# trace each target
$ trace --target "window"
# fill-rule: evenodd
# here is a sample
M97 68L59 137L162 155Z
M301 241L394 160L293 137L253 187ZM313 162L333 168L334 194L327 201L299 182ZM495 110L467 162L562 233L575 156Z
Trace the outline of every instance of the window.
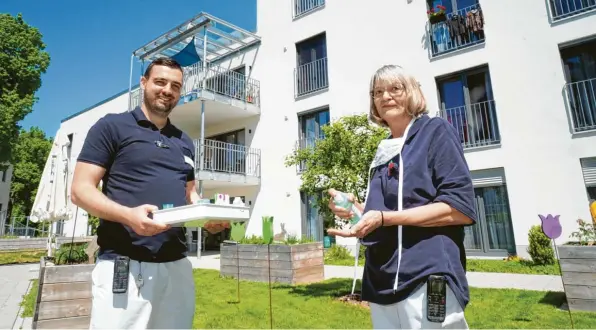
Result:
M8 171L3 171L2 174L2 182L6 182L6 178L7 174L5 173Z
M474 187L475 199L475 205L477 216L477 221L475 225L464 227L465 233L464 245L471 255L484 255L505 256L509 253L515 253L516 248L508 199L508 195L504 168L491 168L487 169L471 171L472 182Z
M299 116L299 133L298 148L302 149L314 147L317 140L324 138L324 134L322 127L329 124L330 120L329 110L327 107L326 109L308 113ZM306 164L302 163L297 170L300 172L306 169Z
M324 134L322 128L323 126L328 125L330 120L329 109L327 108L325 109L316 111L305 114L299 116L300 134L300 138L313 141L317 139L324 138Z
M497 186L481 187L474 189L475 195L475 203L478 220L475 225L465 227L465 235L464 244L466 249L476 254L500 254L515 253L516 249L508 200L506 184Z
M464 148L476 147L496 144L500 143L500 134L498 128L495 103L493 96L489 71L487 67L485 67L454 74L437 80L441 109L439 114L448 121L456 128Z
M295 71L296 96L300 96L320 90L328 87L328 71L327 62L326 39L326 34L323 33L296 44L297 63L297 67Z
M323 217L319 214L319 210L317 206L317 200L322 198L322 192L314 195L310 195L303 192L301 192L302 226L302 236L307 237L314 240L319 242L323 240L323 236L324 228Z
M561 56L564 68L564 72L567 83L565 87L568 104L574 131L578 132L596 129L596 39L573 47L561 49Z
M432 56L434 56L467 47L484 42L484 17L478 0L427 0L428 11L435 11L434 15L429 16L429 38ZM444 14L439 15L441 6L444 7Z

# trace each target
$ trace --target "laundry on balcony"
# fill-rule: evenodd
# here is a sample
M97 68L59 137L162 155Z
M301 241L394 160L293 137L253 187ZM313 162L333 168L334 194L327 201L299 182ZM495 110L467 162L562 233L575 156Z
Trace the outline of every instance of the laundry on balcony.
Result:
M481 38L483 37L482 33L483 33L484 20L481 9L474 9L469 11L464 15L454 14L446 21L446 25L449 32L449 36L452 40L461 43L467 43L474 39L474 37Z

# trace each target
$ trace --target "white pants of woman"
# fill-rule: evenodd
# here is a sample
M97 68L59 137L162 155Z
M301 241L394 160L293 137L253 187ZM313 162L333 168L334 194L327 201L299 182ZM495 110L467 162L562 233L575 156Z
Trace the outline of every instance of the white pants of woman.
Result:
M462 309L454 294L451 289L447 285L446 314L445 321L441 323L431 322L427 320L427 287L425 283L407 299L397 303L389 305L381 305L370 302L371 316L374 329L467 329L469 328Z
M195 310L195 289L191 262L185 258L177 261L161 263L147 263L130 260L128 289L126 293L116 294L112 293L112 287L114 267L114 260L98 260L92 274L92 305L90 329L191 329ZM143 278L143 286L137 287L136 280L140 272Z

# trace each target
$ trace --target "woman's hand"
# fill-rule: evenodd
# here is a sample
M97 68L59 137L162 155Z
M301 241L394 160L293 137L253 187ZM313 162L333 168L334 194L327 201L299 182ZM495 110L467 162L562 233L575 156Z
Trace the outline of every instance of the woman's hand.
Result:
M353 212L344 208L335 205L333 199L339 192L332 188L328 189L328 193L331 197L329 201L328 206L333 213L340 218L345 219L349 219L353 217ZM347 196L349 201L353 203L360 212L362 212L363 208L361 204L357 201L355 197L352 193L348 193Z
M334 228L327 229L327 233L332 236L351 237L355 237L362 238L381 226L382 220L382 215L380 211L370 211L365 213L357 224L351 228L347 229L332 229Z

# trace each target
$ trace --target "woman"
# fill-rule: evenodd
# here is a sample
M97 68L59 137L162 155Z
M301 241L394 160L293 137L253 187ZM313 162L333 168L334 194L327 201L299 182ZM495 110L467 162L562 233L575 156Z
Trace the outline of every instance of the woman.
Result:
M465 271L464 226L474 224L476 220L473 186L461 144L455 129L445 120L439 117L431 118L427 115L426 103L418 82L395 64L381 67L373 76L370 85L370 119L375 123L389 128L391 135L380 143L369 174L369 184L364 207L355 200L353 194L349 197L361 212L362 219L350 229L328 229L330 235L359 238L367 248L362 284L362 299L370 303L373 328L468 328L463 311L470 300ZM427 282L434 279L431 289L438 289L438 308L434 303L427 309ZM350 211L335 206L332 198L329 206L336 216L347 219L353 215ZM444 304L444 316L432 311L440 308L442 300ZM338 191L330 189L329 193L333 198Z

